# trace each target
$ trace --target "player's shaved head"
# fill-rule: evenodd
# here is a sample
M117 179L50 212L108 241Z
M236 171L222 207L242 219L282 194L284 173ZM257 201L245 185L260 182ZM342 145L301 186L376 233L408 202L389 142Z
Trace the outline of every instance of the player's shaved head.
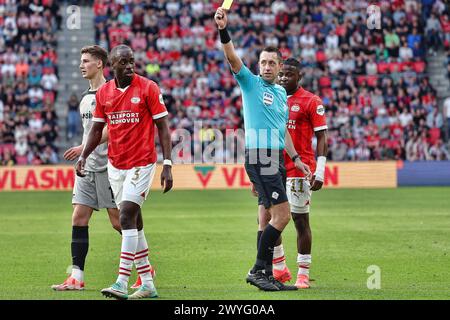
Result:
M110 53L110 58L111 66L114 72L117 81L120 87L125 87L129 85L133 79L135 63L133 50L128 46L124 45L120 45L113 48Z
M120 56L124 53L129 53L133 54L133 52L131 48L129 46L125 45L118 45L112 49L110 53L110 59L112 64L113 62L113 60L116 59L120 58Z

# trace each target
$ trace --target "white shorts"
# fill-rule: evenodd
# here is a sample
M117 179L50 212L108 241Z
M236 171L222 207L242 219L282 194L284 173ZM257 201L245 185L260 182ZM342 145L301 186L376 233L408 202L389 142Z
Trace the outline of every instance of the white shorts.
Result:
M154 163L145 166L137 167L127 170L121 170L116 168L108 161L108 175L111 187L113 191L117 206L120 207L120 203L123 201L130 201L137 204L141 207L149 192L156 170L156 164Z
M312 192L310 189L310 183L308 179L302 178L287 178L286 185L286 190L288 199L292 213L302 214L309 213L310 209L310 204Z

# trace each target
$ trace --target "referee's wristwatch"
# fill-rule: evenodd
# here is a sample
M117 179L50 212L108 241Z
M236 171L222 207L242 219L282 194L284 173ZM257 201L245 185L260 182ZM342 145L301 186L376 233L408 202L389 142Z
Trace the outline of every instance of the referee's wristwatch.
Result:
M169 159L164 159L163 161L163 165L173 166L172 165L172 161Z
M292 161L295 162L297 158L301 160L300 156L297 154L292 157Z

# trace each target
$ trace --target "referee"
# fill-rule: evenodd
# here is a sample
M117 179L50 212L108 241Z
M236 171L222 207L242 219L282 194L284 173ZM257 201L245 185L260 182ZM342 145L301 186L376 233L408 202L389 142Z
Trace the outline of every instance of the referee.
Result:
M256 261L253 267L247 275L246 281L264 291L274 291L297 290L296 286L287 286L273 278L272 267L273 249L283 230L290 220L290 210L285 187L285 172L283 157L283 150L286 145L286 151L295 163L296 167L309 177L310 173L308 166L302 163L294 147L290 136L286 129L289 113L287 103L287 95L285 89L275 82L282 65L281 52L275 47L266 47L259 56L259 64L260 76L254 75L243 63L236 53L227 28L227 13L221 6L216 12L214 17L219 30L220 38L225 56L242 91L246 154L245 159L245 168L247 173L266 209L270 211L271 219L261 236L259 243Z

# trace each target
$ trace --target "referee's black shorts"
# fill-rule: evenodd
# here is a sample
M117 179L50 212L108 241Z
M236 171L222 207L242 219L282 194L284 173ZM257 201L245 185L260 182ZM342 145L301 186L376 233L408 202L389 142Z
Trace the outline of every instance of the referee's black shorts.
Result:
M245 168L251 182L253 183L258 194L258 204L262 204L266 209L274 205L288 201L286 191L286 170L284 164L283 150L273 149L246 149L245 156Z

